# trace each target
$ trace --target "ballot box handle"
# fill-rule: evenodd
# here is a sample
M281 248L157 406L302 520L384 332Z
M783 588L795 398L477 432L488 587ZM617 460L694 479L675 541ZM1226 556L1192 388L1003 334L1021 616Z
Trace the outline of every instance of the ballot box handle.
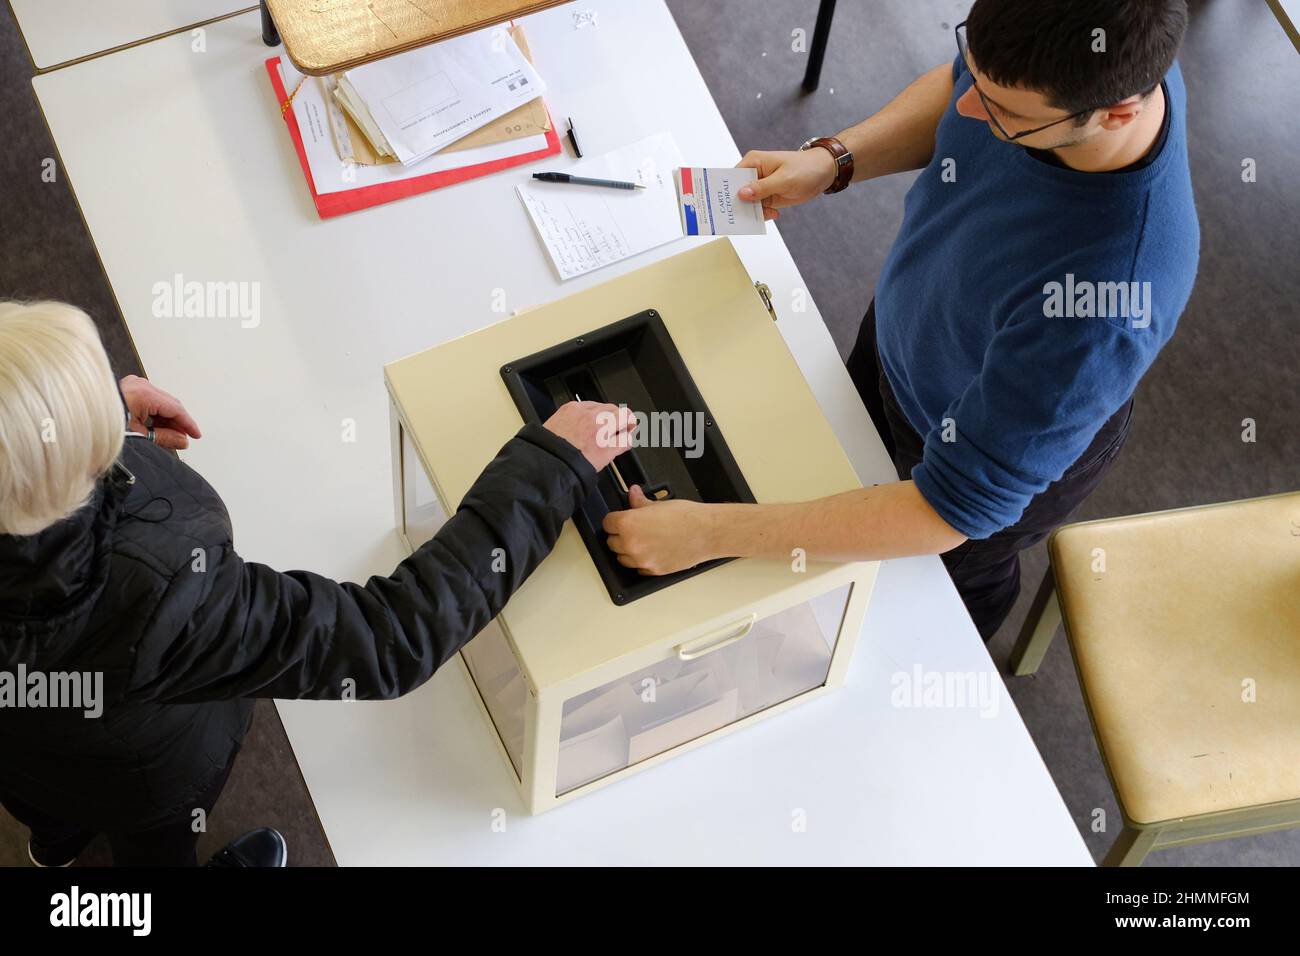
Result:
M742 639L748 635L756 623L757 613L752 611L744 620L728 625L697 640L679 645L676 649L677 657L683 661L696 659Z

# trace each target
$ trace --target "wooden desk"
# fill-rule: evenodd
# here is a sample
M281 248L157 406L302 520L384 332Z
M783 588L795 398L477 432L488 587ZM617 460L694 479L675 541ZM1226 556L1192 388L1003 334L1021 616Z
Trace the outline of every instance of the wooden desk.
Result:
M406 0L343 0L324 6L317 0L262 0L264 38L269 45L281 40L290 59L301 72L310 75L326 75L442 40L481 29L567 2L570 0L436 0L418 5Z

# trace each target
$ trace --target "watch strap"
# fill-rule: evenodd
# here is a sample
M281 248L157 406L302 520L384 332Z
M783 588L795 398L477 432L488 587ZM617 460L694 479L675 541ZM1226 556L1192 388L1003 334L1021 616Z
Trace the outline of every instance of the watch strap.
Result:
M854 169L854 159L852 154L842 142L834 137L818 137L809 140L801 146L801 150L818 147L826 149L831 155L836 164L837 170L836 178L830 187L825 190L825 194L834 194L846 189L852 180Z

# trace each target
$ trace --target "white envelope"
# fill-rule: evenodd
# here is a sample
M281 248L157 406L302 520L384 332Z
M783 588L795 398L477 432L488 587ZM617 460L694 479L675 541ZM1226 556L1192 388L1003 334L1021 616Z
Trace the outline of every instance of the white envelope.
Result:
M397 158L404 164L414 163L544 93L545 84L503 25L432 44L348 70L343 75L344 81L364 104Z
M717 697L701 695L704 699L695 706L633 736L629 739L627 760L630 765L706 734L736 720L740 715L738 689L734 687Z
M561 742L557 765L557 793L562 793L623 768L628 762L628 738L621 715L617 715L606 722L576 737Z
M634 712L640 700L632 686L627 683L620 682L562 715L560 735L562 742L577 737L594 729L609 721L612 717Z

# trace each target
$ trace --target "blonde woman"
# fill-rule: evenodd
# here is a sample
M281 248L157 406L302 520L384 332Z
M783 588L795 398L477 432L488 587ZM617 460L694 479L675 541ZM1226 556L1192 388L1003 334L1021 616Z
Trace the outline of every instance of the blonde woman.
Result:
M627 411L591 402L566 404L543 426L527 425L500 450L440 532L392 573L361 585L341 584L303 570L285 573L241 559L233 549L231 523L216 491L165 448L183 448L201 432L180 402L134 375L116 382L94 326L84 313L65 304L0 303L0 802L32 831L29 853L38 865L67 865L100 833L108 834L116 864L195 864L195 810L211 811L250 723L253 697L339 699L347 685L361 698L394 698L415 689L493 617L553 546L561 529L626 442L600 447L599 424L614 413L624 433L633 425ZM223 865L284 865L285 844L275 831L262 829L239 840L213 859ZM490 570L497 547L507 552L506 573Z

